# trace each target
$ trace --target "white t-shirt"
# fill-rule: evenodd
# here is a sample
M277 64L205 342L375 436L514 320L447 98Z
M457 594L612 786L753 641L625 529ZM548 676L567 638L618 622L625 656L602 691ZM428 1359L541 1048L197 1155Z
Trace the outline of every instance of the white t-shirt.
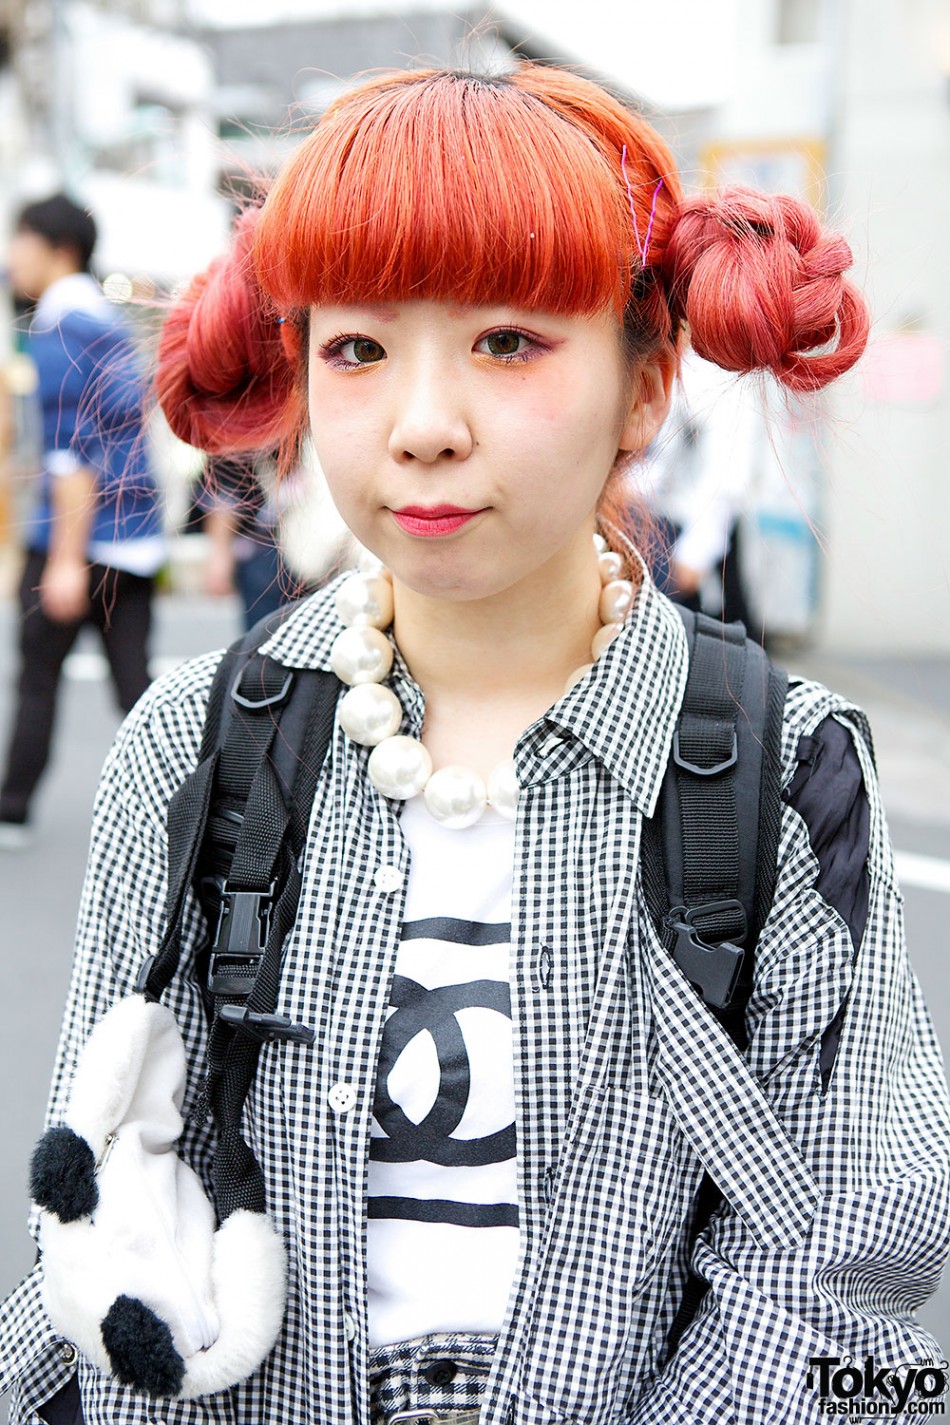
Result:
M405 916L379 1064L368 1181L368 1273L370 1345L374 1347L440 1331L497 1332L502 1325L518 1253L518 1214L509 967L514 825L489 809L477 825L458 832L440 827L418 797L404 807L401 822L411 856Z

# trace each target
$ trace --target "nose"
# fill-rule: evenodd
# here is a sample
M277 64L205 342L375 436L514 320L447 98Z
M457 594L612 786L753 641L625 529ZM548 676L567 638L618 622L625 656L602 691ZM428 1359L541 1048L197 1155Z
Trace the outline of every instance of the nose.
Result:
M446 372L443 364L418 362L398 385L396 410L389 440L389 454L398 463L418 461L424 464L463 460L472 452L474 441L461 383Z

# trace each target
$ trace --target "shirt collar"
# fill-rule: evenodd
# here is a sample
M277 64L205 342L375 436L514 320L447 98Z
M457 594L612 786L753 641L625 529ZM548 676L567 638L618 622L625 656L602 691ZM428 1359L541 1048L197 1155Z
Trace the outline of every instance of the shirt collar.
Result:
M52 326L67 312L81 310L95 316L112 313L112 309L99 284L88 272L69 273L51 283L42 294L37 303L33 318L33 326L41 328Z
M634 608L625 631L612 641L590 674L549 709L520 739L515 757L522 785L556 776L572 759L544 757L552 736L589 752L621 783L643 815L652 817L669 754L675 722L685 688L689 650L682 622L668 599L658 592L644 568ZM342 628L335 606L335 594L346 573L293 611L261 649L289 667L329 670L331 646ZM411 723L421 723L422 697L412 682L397 650L393 675Z
M688 661L688 647L683 624L670 601L659 592L644 569L635 605L625 630L612 641L591 672L547 712L544 722L585 747L626 790L644 816L653 816L670 751L675 723L685 689Z

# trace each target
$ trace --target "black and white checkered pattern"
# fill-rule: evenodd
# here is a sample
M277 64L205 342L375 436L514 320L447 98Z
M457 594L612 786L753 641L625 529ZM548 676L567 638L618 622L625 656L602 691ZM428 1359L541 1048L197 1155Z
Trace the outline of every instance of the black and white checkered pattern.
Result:
M711 1018L653 935L638 877L640 821L654 809L685 677L685 642L677 613L646 584L631 625L585 680L523 735L515 754L523 792L514 873L511 984L519 1161L520 1261L481 1416L486 1425L669 1425L796 1425L821 1418L806 1379L809 1357L825 1353L898 1366L939 1355L912 1313L935 1286L947 1247L949 1109L938 1048L902 945L901 903L862 717L819 686L793 681L786 712L785 781L792 777L798 740L831 714L850 729L864 770L871 813L869 919L856 956L844 920L814 889L818 869L803 820L785 808L776 904L760 942L745 1061ZM284 973L280 1010L317 1028L316 1047L266 1046L248 1106L248 1132L266 1172L270 1205L290 1247L290 1287L284 1334L259 1374L234 1391L200 1402L151 1404L82 1368L88 1425L246 1425L247 1421L368 1425L364 1198L376 1061L400 930L407 864L397 811L366 779L366 754L337 731L317 790L301 906ZM58 1122L78 1048L112 999L131 990L141 962L159 943L164 899L165 805L195 759L215 658L205 657L159 681L127 721L111 754L99 794L75 968L49 1116ZM16 1383L12 1419L17 1425L70 1374L69 1352L45 1324L34 1275L0 1315L0 1388ZM661 1358L686 1267L688 1206L705 1164L729 1196L696 1247L694 1261L713 1288L669 1365ZM332 588L304 603L272 639L270 649L291 665L325 668L337 627ZM167 995L187 1037L196 1091L203 1061L204 1015L186 967ZM823 1092L818 1059L822 1030L848 1000L836 1067ZM398 661L393 680L413 732L421 728L423 697ZM200 1172L208 1170L208 1128L191 1124L183 1148ZM200 921L191 908L185 942L193 945Z
M477 1412L484 1393L498 1339L491 1335L439 1333L375 1349L369 1356L369 1369L372 1425L384 1425L394 1413L415 1410L431 1410L441 1416L450 1412Z

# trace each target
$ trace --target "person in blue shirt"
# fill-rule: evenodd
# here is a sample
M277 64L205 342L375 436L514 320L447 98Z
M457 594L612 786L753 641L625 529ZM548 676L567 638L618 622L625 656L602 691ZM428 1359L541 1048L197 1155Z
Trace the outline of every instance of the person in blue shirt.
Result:
M26 347L36 367L44 449L35 502L25 530L25 560L20 586L20 668L15 709L0 792L0 849L26 843L34 794L49 760L62 666L85 623L95 626L102 640L120 709L127 713L149 684L148 651L154 578L165 557L162 509L145 439L145 384L130 330L103 293L89 269L97 234L93 216L62 193L22 208L8 248L8 277L15 296L35 304Z

